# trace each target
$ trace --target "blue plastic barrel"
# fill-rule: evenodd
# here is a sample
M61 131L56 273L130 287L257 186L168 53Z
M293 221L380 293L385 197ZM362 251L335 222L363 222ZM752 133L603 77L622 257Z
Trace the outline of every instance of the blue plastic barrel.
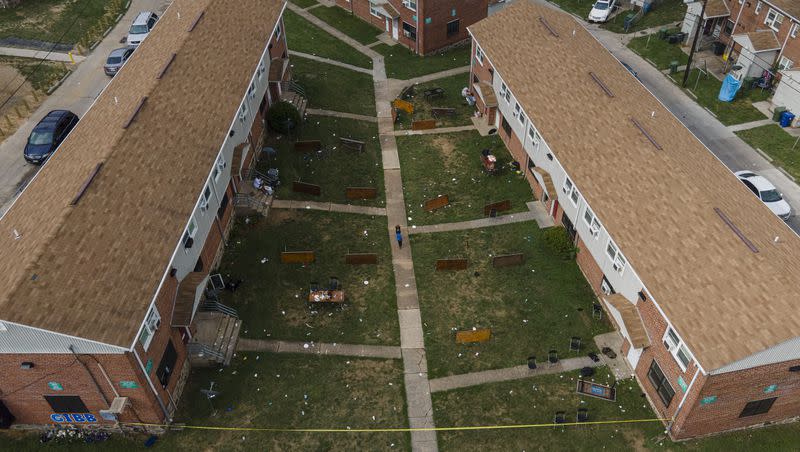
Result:
M783 127L789 127L794 119L796 115L788 111L786 111L781 114L780 122L780 126Z

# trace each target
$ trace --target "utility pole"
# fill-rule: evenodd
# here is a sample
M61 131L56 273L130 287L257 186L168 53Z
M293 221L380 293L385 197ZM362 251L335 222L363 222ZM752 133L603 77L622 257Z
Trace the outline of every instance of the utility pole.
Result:
M691 47L682 83L682 87L686 87L687 82L691 67L692 62L700 32L707 3L707 0L703 0L701 11L697 19L697 25Z

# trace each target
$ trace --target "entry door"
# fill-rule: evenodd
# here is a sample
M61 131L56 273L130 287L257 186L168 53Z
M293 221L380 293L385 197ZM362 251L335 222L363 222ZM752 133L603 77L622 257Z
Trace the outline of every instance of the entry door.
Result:
M388 32L391 30L390 19L387 17L385 17L385 31Z
M398 19L393 19L392 33L392 37L394 40L398 40L398 33L399 23Z
M636 349L638 348L631 347L627 355L627 359L629 363L633 370L635 370L638 364L638 362L642 354L643 350L642 348Z

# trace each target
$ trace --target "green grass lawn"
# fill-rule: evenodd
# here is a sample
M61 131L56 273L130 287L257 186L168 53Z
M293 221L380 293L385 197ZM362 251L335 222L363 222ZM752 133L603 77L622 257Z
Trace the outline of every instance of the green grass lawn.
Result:
M722 85L720 81L710 74L697 76L701 73L697 69L693 69L690 73L686 88L697 96L696 101L702 106L712 111L723 124L730 125L766 119L763 113L754 108L751 103L766 100L770 95L769 91L757 89L740 89L732 102L723 102L718 99L719 92ZM684 71L669 75L679 85L683 82Z
M431 113L431 107L453 108L457 111L453 117L444 116L439 118L437 123L438 127L446 127L472 124L470 118L475 110L474 106L469 106L461 95L461 90L469 83L469 73L464 73L421 84L415 86L415 95L410 99L405 99L413 103L414 107L413 116L402 111L395 128L410 129L412 120L434 119ZM424 90L436 87L442 88L446 91L444 97L426 100L423 95Z
M98 39L107 28L113 24L117 16L125 11L125 0L100 1L96 0L25 0L19 6L0 10L0 38L12 37L68 44L81 43L84 47Z
M34 89L40 92L45 92L56 82L69 72L68 66L60 62L42 61L35 59L1 56L0 63L7 63L14 67L24 76Z
M322 6L310 10L310 13L346 34L362 44L370 44L377 41L377 37L382 31L357 17L351 14L347 11L337 6L328 7Z
M293 77L305 90L309 103L309 107L372 116L376 116L373 81L371 75L352 71L347 69L294 56L291 59Z
M285 10L284 19L289 49L330 59L368 69L372 68L372 62L370 58L343 42L319 28L290 10ZM293 61L297 57L292 57Z
M234 293L224 293L223 302L237 309L243 321L241 337L307 341L390 345L399 344L399 330L396 309L395 289L386 217L302 210L271 209L268 218L252 217L250 225L238 218L219 272L244 280L242 288ZM309 284L314 281L326 287L331 276L338 277L346 296L345 304L338 306L311 305L307 301ZM301 251L312 250L316 252L316 262L305 266L298 264L281 264L280 256L281 251ZM344 261L347 252L378 253L378 265L346 265Z
M416 55L402 45L389 46L385 44L379 44L372 49L384 55L387 75L389 78L402 79L409 79L454 68L470 65L470 46L464 46L437 53L431 54L423 57Z
M577 372L551 375L510 382L496 383L432 394L436 426L465 425L496 425L552 423L555 411L566 411L568 422L574 422L577 408L588 408L590 421L648 419L656 417L633 379L618 380L617 385L617 401L611 402L575 394L575 387L578 376ZM696 440L675 443L665 438L663 425L659 422L643 423L531 428L527 429L438 432L439 450L444 451L485 450L531 450L531 445L540 445L533 450L562 451L595 451L599 450L632 451L652 450L665 451L697 451L720 452L744 450L784 451L795 450L800 439L800 427L798 423L748 430ZM602 384L611 384L614 380L607 368L598 368L594 380Z
M582 19L586 19L596 0L548 0L552 3L558 6L563 10L578 16Z
M290 0L290 2L295 4L301 7L302 8L306 8L314 5L317 4L317 0Z
M365 205L385 205L383 174L377 124L368 122L324 116L308 116L295 137L300 140L320 140L328 150L322 153L300 153L293 150L294 139L272 133L266 136L266 144L278 150L277 160L273 161L262 159L259 163L259 168L262 172L271 167L279 168L282 184L275 193L278 199L301 199L327 201ZM346 187L375 187L378 191L378 198L371 200L347 200L345 194ZM296 180L315 184L321 187L322 195L318 197L300 193L294 193L291 189L291 183ZM343 148L339 141L340 137L366 142L365 151L360 153Z
M624 11L618 14L608 22L602 25L603 28L618 33L631 33L646 29L674 23L683 20L687 9L682 0L665 0L660 3L656 3L655 7L626 31L624 28L624 19L631 11Z
M794 146L798 139L790 135L777 125L773 124L737 132L735 133L754 148L758 148L773 158L776 165L784 168L788 172L800 180L800 144Z
M474 230L412 235L413 256L424 329L429 372L432 378L525 364L528 356L535 355L544 362L550 349L556 349L562 358L581 355L596 349L592 337L611 329L605 321L592 320L591 312L595 297L574 260L567 260L555 254L541 241L542 232L534 221ZM492 328L492 339L484 344L460 345L455 344L455 329L469 329L475 327ZM469 269L460 271L434 271L435 260L449 257L469 259ZM523 265L496 269L491 265L491 256L510 254L522 252L526 260ZM584 346L580 353L568 351L571 336L581 336Z
M654 63L657 68L661 70L669 68L672 61L679 61L679 66L687 64L688 60L688 55L681 49L679 44L670 44L666 41L658 38L657 33L652 35L642 36L632 39L628 45L628 47L638 54Z
M483 218L483 207L488 203L511 200L512 210L503 214L527 210L526 202L533 200L531 189L524 176L516 174L509 165L513 159L498 136L481 137L477 131L457 133L408 136L397 136L397 142L402 171L405 198L410 225L419 225L454 222ZM489 147L498 160L496 174L486 174L480 160L480 151ZM426 212L423 208L423 203L440 195L449 195L450 205L433 212Z

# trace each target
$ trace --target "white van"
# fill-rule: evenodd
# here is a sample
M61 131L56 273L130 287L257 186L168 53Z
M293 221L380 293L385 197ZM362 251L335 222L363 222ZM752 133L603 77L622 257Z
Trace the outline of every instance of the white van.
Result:
M132 23L127 38L127 44L134 46L138 46L148 35L155 25L159 17L154 13L149 11L145 11L138 14Z

